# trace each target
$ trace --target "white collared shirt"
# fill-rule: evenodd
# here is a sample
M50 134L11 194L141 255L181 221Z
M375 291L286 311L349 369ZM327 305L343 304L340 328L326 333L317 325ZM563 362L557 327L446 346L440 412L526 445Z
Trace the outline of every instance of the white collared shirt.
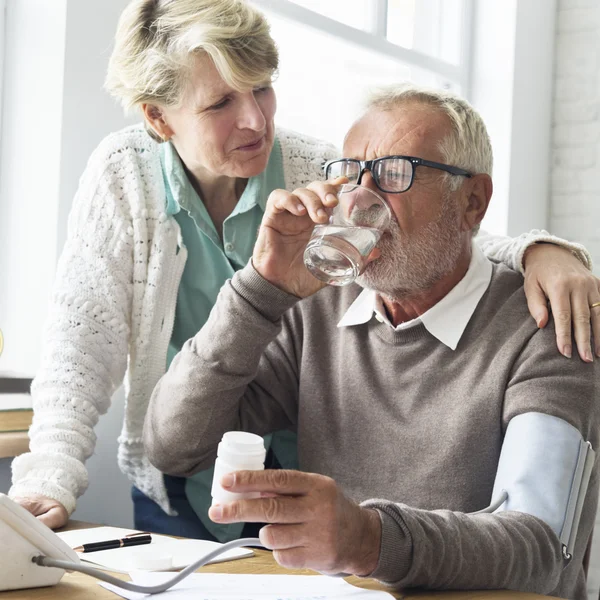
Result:
M480 300L490 284L492 272L492 264L484 255L480 248L472 241L472 254L469 267L464 277L446 296L424 313L415 319L402 323L395 327L390 322L385 311L381 297L374 290L364 290L356 299L338 323L338 327L345 327L367 323L374 315L380 322L384 322L397 331L409 328L422 323L430 333L449 348L455 350Z

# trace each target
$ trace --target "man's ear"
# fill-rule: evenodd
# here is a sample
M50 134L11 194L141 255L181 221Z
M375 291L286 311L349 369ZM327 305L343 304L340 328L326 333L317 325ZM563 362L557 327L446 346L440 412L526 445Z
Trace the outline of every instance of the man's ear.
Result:
M467 197L463 217L463 230L469 231L475 228L483 219L486 213L493 191L493 185L491 177L486 174L476 174L467 180L466 191Z
M142 111L147 122L154 131L163 141L167 141L172 137L174 132L168 124L161 108L156 105L143 103L142 106Z

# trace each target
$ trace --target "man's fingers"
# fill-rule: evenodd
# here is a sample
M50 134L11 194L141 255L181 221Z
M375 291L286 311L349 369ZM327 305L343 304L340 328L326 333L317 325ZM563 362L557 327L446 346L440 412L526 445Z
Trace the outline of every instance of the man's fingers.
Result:
M326 560L323 556L315 553L314 548L306 547L294 547L294 548L278 550L273 550L273 557L280 566L289 569L307 569L316 570L325 575L335 575L340 573L340 569L335 567L335 563L330 560Z
M536 322L539 328L545 327L549 318L546 295L537 281L530 283L526 281L525 286L526 299L530 313Z
M216 506L212 506L209 510L209 518L214 521L220 523L253 522L276 523L302 523L312 516L303 498L297 498L281 496L277 497L239 500Z
M305 542L304 536L305 526L296 524L279 524L275 525L271 524L260 529L259 538L261 542L267 549L274 550L278 550L294 548L303 546Z
M290 549L278 550L273 551L273 557L280 566L290 569L299 569L308 568L308 560L306 548L299 547Z
M313 191L308 189L303 188L301 189L295 190L294 195L305 207L314 223L322 224L327 222L329 219L329 215L323 202L319 195Z
M286 211L291 212L294 214L299 214L298 208L301 206L302 212L305 211L304 207L296 200L294 203L294 195L285 190L281 189L276 189L269 195L267 209L276 214L281 213Z
M313 182L306 187L319 196L325 206L332 208L339 203L337 195L339 191L340 184L347 182L347 178L338 178L334 180L326 182L321 181Z
M279 469L280 470L239 471L225 475L221 481L221 485L226 489L232 492L269 492L284 495L305 495L315 487L316 478L324 480L328 478L314 474L305 473L300 471Z
M580 358L586 362L593 362L593 356L591 347L590 304L587 293L575 289L571 296L572 319L575 339Z
M277 190L270 195L270 209L273 213L278 214L288 212L297 216L303 216L308 213L313 222L318 223L324 223L328 221L329 215L320 197L313 191L306 189L296 189L293 194L281 190Z
M347 177L343 176L339 176L339 177L331 179L326 182L327 184L332 185L338 187L343 184L348 183L349 183L349 179Z
M303 216L307 214L306 208L299 198L295 195L284 190L276 190L269 196L269 206L268 211L274 214L280 214L286 212L288 212L296 216Z

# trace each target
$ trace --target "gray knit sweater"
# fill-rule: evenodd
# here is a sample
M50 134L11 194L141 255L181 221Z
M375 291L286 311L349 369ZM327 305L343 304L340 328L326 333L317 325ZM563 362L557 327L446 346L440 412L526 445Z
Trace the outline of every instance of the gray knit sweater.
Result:
M558 537L545 522L525 513L511 512L477 516L465 514L489 505L503 438L510 419L530 410L555 415L572 424L598 449L600 416L598 408L599 362L587 366L577 358L566 360L556 350L553 325L539 331L527 310L522 277L502 266L494 266L492 279L454 352L442 344L421 325L399 332L373 319L367 324L337 329L337 323L360 292L360 287L328 288L301 302L264 281L249 265L225 285L205 327L185 345L153 393L143 436L150 460L164 472L186 476L208 467L215 459L217 445L225 431L241 429L263 434L286 427L298 431L300 469L332 476L349 497L378 509L382 520L382 542L379 565L372 576L398 587L418 586L444 589L509 588L584 600L585 586L582 559L593 525L598 493L597 464L591 478L572 561L564 562Z

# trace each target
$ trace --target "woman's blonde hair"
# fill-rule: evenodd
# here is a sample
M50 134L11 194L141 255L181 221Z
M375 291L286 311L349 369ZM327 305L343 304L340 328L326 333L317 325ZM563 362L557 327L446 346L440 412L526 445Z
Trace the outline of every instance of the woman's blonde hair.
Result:
M179 105L195 59L199 55L209 55L223 80L235 90L250 89L272 79L278 67L278 52L265 17L245 0L132 0L120 17L115 40L115 47L109 61L105 87L114 97L118 98L126 110L144 103L171 106Z

